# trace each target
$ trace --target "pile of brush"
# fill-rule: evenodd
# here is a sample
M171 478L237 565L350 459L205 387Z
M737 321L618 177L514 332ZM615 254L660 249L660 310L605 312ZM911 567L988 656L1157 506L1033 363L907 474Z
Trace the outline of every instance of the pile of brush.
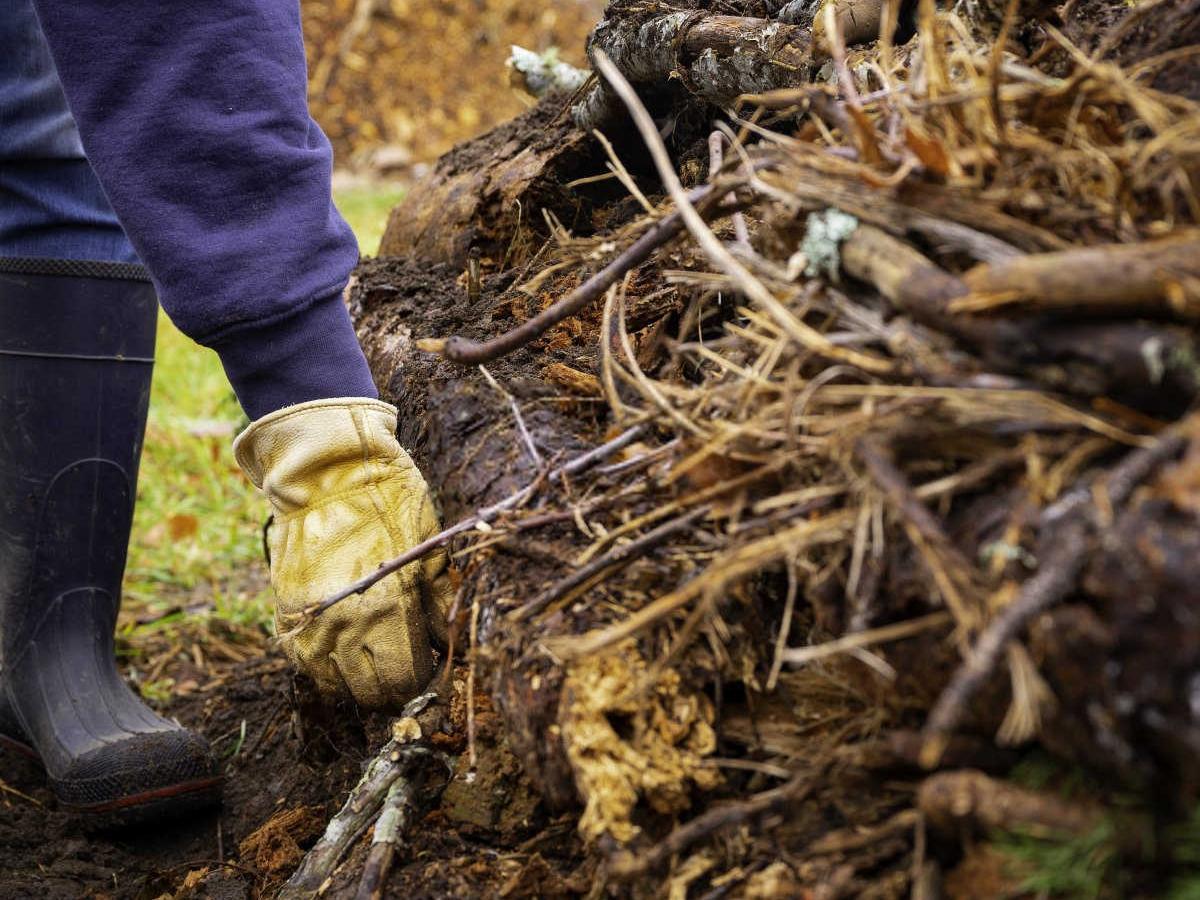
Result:
M448 157L393 215L383 258L362 266L351 304L383 395L401 408L401 432L440 495L463 576L456 657L467 662L467 723L484 693L500 714L503 737L548 809L573 811L594 896L939 896L979 896L981 870L1007 891L999 867L962 848L997 830L1101 844L1108 889L1152 892L1187 874L1188 850L1152 837L1200 800L1200 329L1200 83L1194 2L1068 3L1065 9L862 2L675 4L618 0L588 44L596 78ZM450 783L469 782L482 762L472 733ZM1058 789L1076 769L1104 785L1082 795ZM1037 759L1056 779L1010 778Z

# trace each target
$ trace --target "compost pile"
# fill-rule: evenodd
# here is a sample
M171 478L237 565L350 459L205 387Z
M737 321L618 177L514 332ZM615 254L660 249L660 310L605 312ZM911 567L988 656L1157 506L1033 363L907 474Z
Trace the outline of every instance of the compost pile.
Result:
M310 107L333 145L340 166L376 165L392 170L434 160L458 141L471 137L521 112L522 102L509 88L504 65L513 43L540 52L556 48L579 63L583 40L603 5L589 0L542 4L523 3L518 0L304 0L301 9L309 60Z
M938 11L933 5L618 2L588 42L597 77L448 155L393 215L381 257L360 267L350 304L383 396L400 408L401 433L439 495L461 573L452 706L466 723L447 776L418 752L447 731L413 709L372 771L380 785L355 813L365 823L383 803L391 831L438 821L483 779L483 823L516 822L533 833L514 853L506 896L835 897L998 896L1019 884L978 843L999 830L1103 849L1113 895L1156 896L1196 876L1194 848L1176 838L1200 790L1200 420L1194 412L1200 384L1200 120L1196 2L963 5ZM368 852L359 847L334 882L352 886ZM380 854L371 849L365 885L378 877ZM1033 784L1030 759L1052 774Z

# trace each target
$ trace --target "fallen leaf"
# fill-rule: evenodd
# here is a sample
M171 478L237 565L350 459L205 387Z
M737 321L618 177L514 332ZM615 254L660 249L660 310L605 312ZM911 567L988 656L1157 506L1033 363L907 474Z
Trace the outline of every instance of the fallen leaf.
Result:
M197 517L189 514L179 514L170 517L167 521L167 530L172 541L177 541L194 536L197 532L199 523Z

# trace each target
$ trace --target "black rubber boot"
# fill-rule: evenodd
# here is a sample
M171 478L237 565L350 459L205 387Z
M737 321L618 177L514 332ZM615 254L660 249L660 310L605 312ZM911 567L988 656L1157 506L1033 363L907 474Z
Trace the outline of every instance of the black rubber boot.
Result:
M113 639L134 504L137 472L149 400L157 308L155 292L142 267L120 264L46 260L0 259L0 729L7 745L39 757L62 806L95 814L105 823L136 822L214 802L220 786L206 741L152 712L126 685L115 667Z

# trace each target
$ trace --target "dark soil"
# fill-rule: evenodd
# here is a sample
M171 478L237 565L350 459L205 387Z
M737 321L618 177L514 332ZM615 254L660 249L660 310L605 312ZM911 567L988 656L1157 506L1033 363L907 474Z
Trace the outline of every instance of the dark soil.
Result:
M0 895L10 897L73 898L84 896L147 898L176 893L192 870L219 870L222 861L238 865L208 879L212 884L208 895L233 898L255 896L279 874L258 868L253 861L239 861L238 844L272 817L296 809L310 810L300 841L311 840L355 779L364 750L362 746L332 745L306 753L291 716L291 679L285 660L273 654L236 666L212 679L218 683L170 703L163 712L207 737L222 760L225 780L223 808L185 820L116 834L89 834L77 818L58 811L38 765L8 752L0 758L6 784L36 800L38 805L8 792L3 793L4 813L0 820Z
M225 777L223 807L152 827L113 833L91 833L80 819L59 811L39 767L22 756L0 750L0 897L51 900L86 897L124 898L207 897L235 900L272 896L292 872L356 783L386 719L358 720L352 712L309 705L303 686L298 691L285 659L270 651L260 658L210 673L209 683L160 710L207 737L221 761ZM420 898L471 896L552 897L580 887L573 823L546 822L533 795L518 778L516 761L499 742L497 719L482 696L477 703L479 768L473 781L458 776L426 818L389 880L388 897ZM368 842L361 842L325 896L353 896ZM461 708L441 741L449 752L460 753L466 745Z

